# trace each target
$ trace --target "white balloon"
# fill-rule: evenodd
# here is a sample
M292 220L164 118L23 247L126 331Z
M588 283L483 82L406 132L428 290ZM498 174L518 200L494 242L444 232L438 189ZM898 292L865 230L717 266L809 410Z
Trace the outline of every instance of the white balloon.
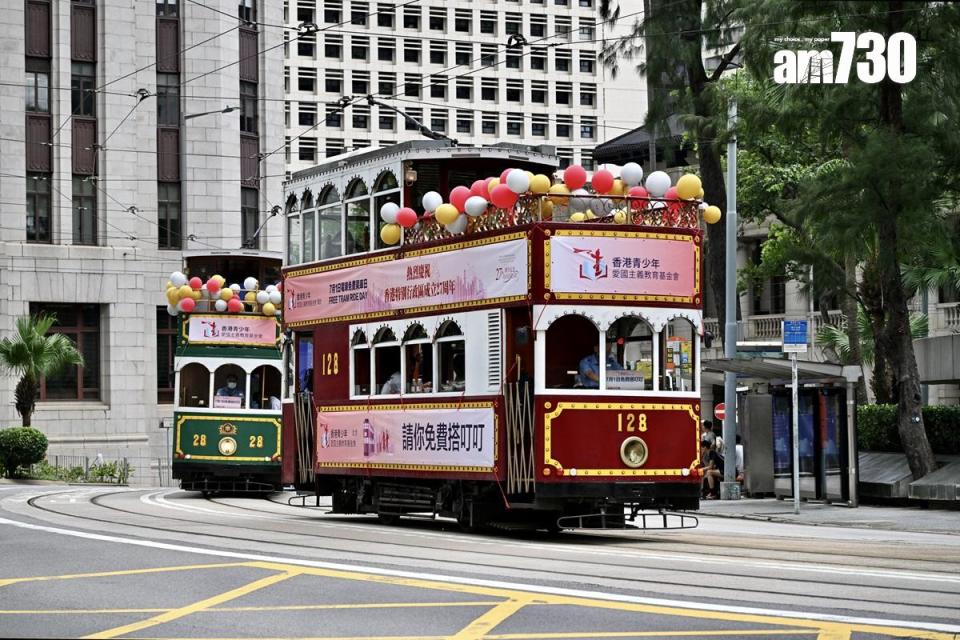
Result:
M215 303L215 307L216 311L221 312L225 312L227 309L227 302L221 299L217 299Z
M275 312L275 316L279 318L282 317L282 311L281 309L277 309Z
M243 285L243 289L249 291L255 291L258 287L258 282L256 278L251 277L247 277L244 281Z
M446 229L450 232L456 234L462 233L466 230L468 221L468 217L462 213L452 224L446 225Z
M622 167L620 171L621 180L628 186L635 186L640 185L643 177L643 171L640 165L633 162L629 162Z
M258 291L256 295L256 299L257 303L261 305L268 303L271 295L268 292L264 291Z
M188 280L185 274L181 272L177 271L172 273L169 278L172 284L177 287L180 287L187 284Z
M396 223L396 217L397 213L400 209L399 205L391 202L385 202L380 209L380 217L385 223L392 224Z
M704 211L709 205L705 202L701 202L698 206L698 208L700 211Z
M168 304L167 307L167 311L170 316L176 316L180 313L176 306Z
M612 208L612 203L600 198L593 198L589 204L589 208L598 216L603 216L607 213L608 209Z
M265 289L266 292L270 293L276 290L277 289L276 285L270 284L272 285L268 285Z
M441 195L433 190L423 195L422 204L426 212L433 212L443 203L443 199Z
M479 216L486 212L488 205L488 201L484 198L480 196L470 196L465 203L465 213L474 217Z
M530 181L525 171L521 169L511 169L507 175L506 183L509 189L515 193L519 194L527 192L530 186Z
M280 304L282 300L282 295L280 291L277 291L274 287L274 290L269 293L269 301L276 306Z
M242 288L240 285L236 283L232 284L231 284L229 288L235 292L238 295Z
M573 191L570 198L568 200L568 208L570 212L582 212L589 208L590 201L589 194L585 189L580 188Z
M671 185L671 181L669 175L662 171L653 171L647 178L645 184L647 190L651 196L658 197L663 197Z
M200 289L201 297L204 299L208 299L210 298L210 294L207 288L206 284L203 284Z

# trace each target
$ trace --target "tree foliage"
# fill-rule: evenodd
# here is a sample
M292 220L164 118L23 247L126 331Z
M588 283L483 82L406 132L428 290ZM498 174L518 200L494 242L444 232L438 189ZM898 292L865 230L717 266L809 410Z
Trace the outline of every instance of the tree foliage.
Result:
M44 434L37 430L29 427L19 427L0 430L0 462L8 477L16 475L18 468L37 463L44 459L48 445L48 441Z

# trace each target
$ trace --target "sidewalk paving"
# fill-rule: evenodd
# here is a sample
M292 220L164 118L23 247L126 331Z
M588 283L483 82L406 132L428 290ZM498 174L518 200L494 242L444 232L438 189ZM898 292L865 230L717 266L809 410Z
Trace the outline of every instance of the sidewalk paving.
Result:
M792 500L742 498L735 501L703 500L698 515L711 517L732 518L817 526L826 526L944 534L960 536L960 510L925 508L910 506L884 506L862 505L856 508L817 502L801 502L799 515L794 514Z

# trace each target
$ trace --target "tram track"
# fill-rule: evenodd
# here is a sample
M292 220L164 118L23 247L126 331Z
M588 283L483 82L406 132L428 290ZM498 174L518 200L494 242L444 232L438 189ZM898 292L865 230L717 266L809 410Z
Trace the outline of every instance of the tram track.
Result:
M743 581L782 582L766 576L739 575L736 591L747 596L750 602L760 602L773 596L794 599L801 597L811 598L817 608L832 611L848 611L864 605L881 608L904 606L904 597L897 598L894 594L907 592L926 598L956 598L957 592L935 588L894 586L883 584L866 585L862 581L819 580L801 577L790 579L791 590L773 589L768 586L750 586ZM581 583L588 581L611 582L624 591L662 594L664 581L632 575L628 578L609 573L603 573L603 569L622 569L625 564L594 559L586 560L566 557L562 562L586 570L522 569L531 573L544 574L543 580L554 581L568 580ZM115 519L76 514L40 503L53 497L76 493L67 491L46 494L28 499L27 504L32 508L53 514L98 523L124 526L158 532L184 534L201 537L216 535L217 541L230 540L314 552L319 545L219 533L190 532L182 528L158 526L154 524L119 522ZM519 566L508 559L526 558L532 561L561 562L557 558L531 557L529 546L522 546L518 553L448 550L455 553L481 556L483 560L458 559L456 565L481 569L517 570ZM398 567L409 567L402 562L412 560L410 549L435 549L421 545L398 542L378 542L370 544L400 548L396 553L383 550L359 552L346 549L334 549L337 553L362 557L363 562ZM278 534L294 537L304 535L329 541L358 542L342 535L328 535L315 530L308 532L293 532L244 524L213 522L209 520L164 514L165 519L212 527L228 526L233 530L252 531L257 535ZM118 496L132 496L135 492L123 491L103 493L89 498L90 504L110 512L121 513L140 519L157 517L152 514L104 503ZM708 575L730 578L719 570L709 573L702 568L685 568L672 566L668 569L648 568L652 572L666 571L702 578ZM714 587L699 587L698 594L704 598L729 599L728 587L720 585ZM925 605L935 612L929 615L955 619L960 607L941 604ZM881 600L856 597L849 590L865 587L887 593L891 597ZM825 588L841 589L845 591L843 598L825 598L806 595ZM220 506L248 511L263 511L212 500ZM499 562L490 562L494 557L500 557ZM295 519L285 521L296 525ZM443 561L420 558L438 563Z

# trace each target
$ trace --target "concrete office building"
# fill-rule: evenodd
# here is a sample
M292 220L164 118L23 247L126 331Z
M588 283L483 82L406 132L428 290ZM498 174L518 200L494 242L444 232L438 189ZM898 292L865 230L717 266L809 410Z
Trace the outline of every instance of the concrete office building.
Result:
M181 0L28 0L0 5L0 190L0 337L12 336L16 318L29 313L56 312L57 328L76 342L87 363L44 381L33 423L49 436L51 454L131 458L135 466L133 481L157 483L167 454L159 421L172 415L174 321L165 311L163 289L169 273L180 268L185 253L213 251L236 253L282 197L283 153L281 102L259 99L281 95L282 45L281 34L237 19L277 23L282 20L282 4L268 0L206 0L202 5ZM14 376L0 374L0 427L20 423L14 407ZM280 219L267 224L249 253L271 252L279 258L282 246Z

